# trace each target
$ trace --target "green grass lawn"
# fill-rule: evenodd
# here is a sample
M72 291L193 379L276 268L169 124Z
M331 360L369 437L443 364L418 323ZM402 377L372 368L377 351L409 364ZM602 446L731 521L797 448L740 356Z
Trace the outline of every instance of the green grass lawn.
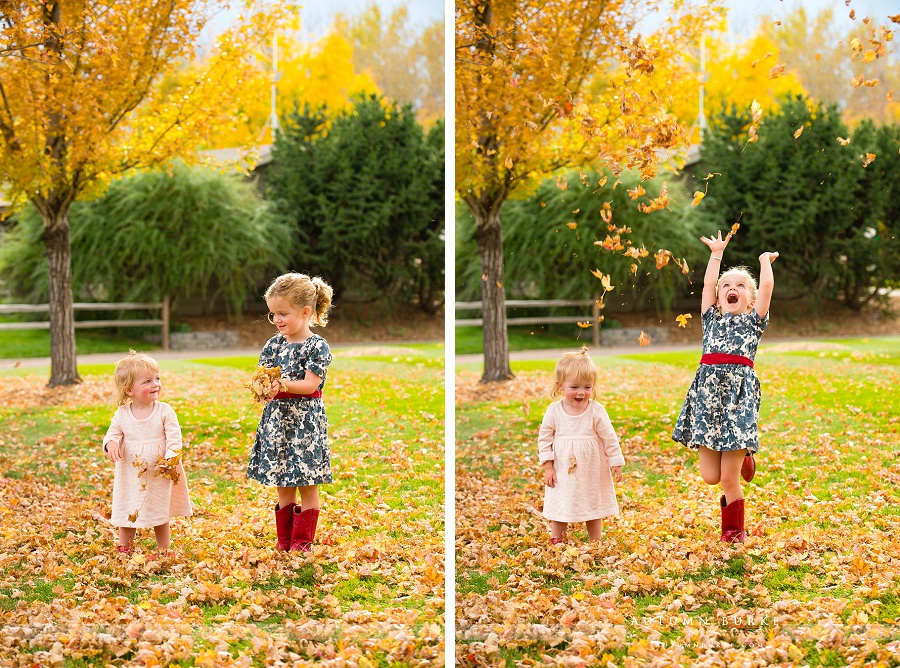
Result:
M477 368L457 372L456 504L457 660L463 666L576 665L590 655L597 665L722 665L897 666L900 655L900 570L896 567L900 521L900 369L900 338L812 341L806 346L763 345L755 361L763 392L757 475L745 488L747 543L736 547L719 543L718 487L707 486L698 475L696 453L671 441L671 431L697 364L697 353L652 353L600 358L599 399L607 407L625 453L624 482L616 487L621 514L606 522L604 541L590 545L582 524L572 528L568 545L550 546L548 524L539 514L543 493L535 444L555 360L513 363L516 379L505 385L479 385Z
M591 345L592 335L590 329L580 330L573 324L572 334L560 334L557 329L549 331L547 326L535 325L530 327L518 326L508 328L509 351L560 348L570 348L581 343ZM456 339L455 346L456 354L479 354L483 352L483 331L481 327L456 327L455 332Z
M0 630L0 661L64 666L149 665L311 665L325 660L371 666L434 665L443 655L444 405L442 345L421 345L399 358L353 357L336 348L325 391L335 482L320 487L323 509L312 554L276 552L273 513L275 491L245 478L247 460L261 408L242 386L256 366L255 357L162 362L163 399L176 409L185 439L185 465L195 515L172 520L174 558L152 561L153 530L139 530L135 557L125 559L115 554L116 530L105 521L112 489L112 465L101 455L100 444L112 415L110 365L82 367L85 383L71 388L46 389L46 369L0 374Z
M11 331L0 331L0 359L8 359L42 357L50 357L50 338L48 330L15 330ZM76 353L80 355L95 353L120 352L132 348L148 351L160 348L159 346L137 338L125 337L93 331L76 330Z

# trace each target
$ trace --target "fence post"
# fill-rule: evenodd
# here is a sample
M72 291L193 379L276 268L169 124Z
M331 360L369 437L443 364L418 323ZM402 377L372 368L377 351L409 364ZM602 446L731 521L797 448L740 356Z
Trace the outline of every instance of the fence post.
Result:
M163 322L162 326L161 339L162 346L164 350L169 350L169 340L170 318L170 299L168 295L163 298L161 310L162 310L162 318Z
M599 320L600 314L598 306L599 296L594 294L594 302L592 306L593 330L592 334L594 347L600 347L600 324Z

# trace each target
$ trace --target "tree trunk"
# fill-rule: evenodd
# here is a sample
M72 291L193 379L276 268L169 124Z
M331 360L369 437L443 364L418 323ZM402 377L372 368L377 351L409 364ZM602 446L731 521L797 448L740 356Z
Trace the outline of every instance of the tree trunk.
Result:
M71 251L67 211L56 212L50 220L44 219L45 229L45 241L48 263L51 354L51 375L48 386L72 385L81 382L77 369L71 272Z
M501 381L513 378L510 366L505 304L505 290L503 284L503 244L499 205L490 208L471 207L476 220L476 237L478 245L482 271L482 291L484 370L481 382Z

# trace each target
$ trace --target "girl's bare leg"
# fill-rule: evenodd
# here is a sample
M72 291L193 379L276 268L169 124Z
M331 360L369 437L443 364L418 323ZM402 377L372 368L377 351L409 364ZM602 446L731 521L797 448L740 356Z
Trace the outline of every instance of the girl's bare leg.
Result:
M585 522L589 538L592 541L600 541L602 538L603 519L596 519Z
M566 522L551 521L551 538L565 540L568 526Z
M131 547L136 533L136 528L128 527L119 527L119 545L125 547Z
M721 462L723 453L709 449L704 446L700 446L698 450L699 454L699 466L701 475L704 481L710 485L714 485L720 482L722 475L722 466Z
M320 502L317 484L296 488L300 495L302 508L304 511L310 509L316 509L320 508Z
M284 508L293 503L296 503L297 497L297 487L277 487L278 499L278 508Z
M730 451L721 453L721 481L723 492L726 498L727 503L744 498L741 483L740 471L746 454L746 450L742 450Z
M170 545L170 526L169 521L165 523L154 527L155 536L158 550L168 550Z

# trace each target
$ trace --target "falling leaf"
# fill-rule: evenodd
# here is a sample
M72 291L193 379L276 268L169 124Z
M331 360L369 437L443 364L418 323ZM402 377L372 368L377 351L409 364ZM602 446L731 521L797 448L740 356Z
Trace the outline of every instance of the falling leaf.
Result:
M503 287L503 283L501 282L496 282L496 287L502 289Z
M133 513L129 514L127 518L129 522L130 523L134 523L136 520L138 516L139 512L140 509L136 509Z
M692 202L692 206L697 206L702 201L706 194L706 193L699 191L695 191Z
M592 324L589 320L584 322L576 322L577 326L583 329L591 328Z
M607 182L608 178L607 176L603 176L598 183L598 186L602 188Z
M637 198L642 196L646 194L645 190L640 184L631 190L627 190L627 193L632 200L636 200Z
M577 463L576 459L574 455L569 455L569 463L568 474L570 475L574 473L577 467Z
M872 153L866 153L863 160L863 166L864 168L868 166L876 158L876 154Z
M611 285L611 275L606 275L601 277L601 283L606 291L610 291L614 289L615 286Z
M506 169L511 170L513 167L513 162L511 157L507 156L504 162L504 165Z
M855 9L851 9L850 14L849 12L849 17L851 20L855 20Z
M805 126L801 126L794 132L793 136L795 140L796 139L800 137L803 132Z
M635 275L637 274L638 269L638 265L633 263L632 262L630 269L632 274Z
M786 67L786 63L780 63L772 67L769 74L769 79L774 79L779 77L783 75Z
M568 222L567 225L570 229L574 229L573 230L577 228L577 223L573 222Z
M740 228L740 224L741 223L737 222L732 225L732 226L730 231L728 235L729 237L732 236L737 233L737 232Z
M687 320L692 318L692 314L682 314L678 316L677 315L676 320L680 327L686 328L687 324Z
M840 144L840 145L845 146L849 144L851 140L850 138L846 138L837 137L837 139Z
M886 100L890 102L894 101L894 94L893 90L889 90L886 95Z
M673 256L671 252L664 249L660 249L654 256L656 263L657 269L660 269L667 265Z
M650 345L651 341L651 336L642 330L639 337L638 342L640 346L646 346Z
M530 413L530 405L527 399L523 397L522 402L522 408L523 412L527 417Z
M568 188L568 184L566 179L564 175L557 176L556 183L557 187L561 190L564 191Z
M590 184L589 183L587 173L582 170L580 170L579 175L580 180L584 186L589 186Z

